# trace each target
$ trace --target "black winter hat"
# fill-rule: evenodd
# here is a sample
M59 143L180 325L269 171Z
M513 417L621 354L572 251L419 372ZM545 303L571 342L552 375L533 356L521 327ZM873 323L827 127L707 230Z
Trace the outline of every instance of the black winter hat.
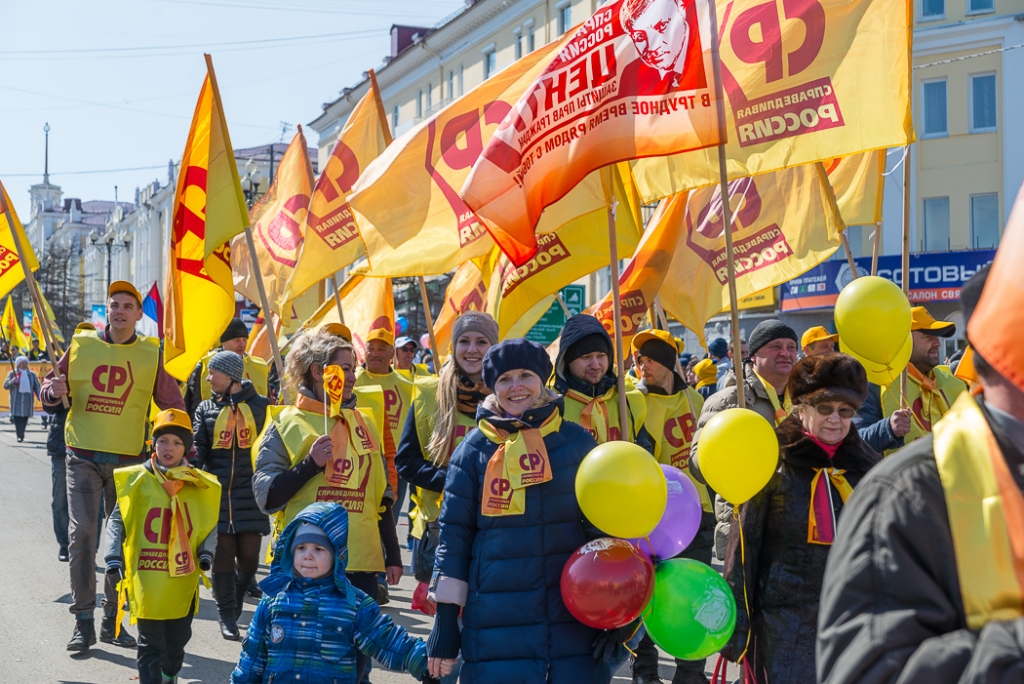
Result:
M614 356L611 338L601 322L592 315L581 313L569 318L563 327L559 340L559 353L556 363L560 372L564 372L567 364L583 355L592 351L604 351L608 354L610 359ZM580 349L589 348L589 351L576 352L577 345Z
M546 350L540 345L528 340L520 338L504 341L490 348L484 358L482 373L485 386L493 392L496 380L503 374L511 370L520 369L525 369L534 373L541 379L542 383L546 383L552 372L552 363Z
M859 409L868 396L868 384L866 372L860 362L848 355L840 353L829 353L804 358L795 365L790 375L788 383L788 391L794 403L813 406L826 401L843 401Z
M772 319L763 321L756 326L752 332L748 340L748 344L749 354L752 355L762 347L777 339L792 339L799 347L799 339L796 333L791 327L776 319Z
M234 339L241 338L248 338L249 334L249 330L243 321L238 318L233 318L220 338L221 343Z

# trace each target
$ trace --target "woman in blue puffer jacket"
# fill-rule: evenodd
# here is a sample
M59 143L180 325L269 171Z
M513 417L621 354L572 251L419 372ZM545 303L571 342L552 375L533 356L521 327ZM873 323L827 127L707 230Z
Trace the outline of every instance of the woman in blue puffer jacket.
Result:
M601 684L611 681L608 661L591 656L601 632L579 623L566 609L560 593L560 574L570 555L586 542L603 535L585 521L575 496L574 482L580 462L597 444L586 430L563 420L561 398L543 386L553 367L543 347L518 338L491 347L483 362L483 382L493 393L478 407L477 426L451 455L440 518L440 536L431 588L438 610L428 644L431 673L440 673L461 651L464 661L460 681L469 684ZM463 626L460 633L458 617L461 607Z

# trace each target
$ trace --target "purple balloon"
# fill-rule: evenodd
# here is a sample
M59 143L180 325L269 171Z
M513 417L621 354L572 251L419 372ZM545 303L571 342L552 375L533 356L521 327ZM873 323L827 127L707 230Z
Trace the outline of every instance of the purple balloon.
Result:
M701 523L702 509L700 498L695 485L683 471L669 465L661 464L668 485L668 498L665 511L659 523L647 538L629 540L642 552L660 559L673 558L684 550L694 539Z

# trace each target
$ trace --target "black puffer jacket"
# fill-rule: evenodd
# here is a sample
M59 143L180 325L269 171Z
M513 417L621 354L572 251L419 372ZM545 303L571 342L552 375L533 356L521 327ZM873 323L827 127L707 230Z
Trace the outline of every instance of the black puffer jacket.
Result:
M833 467L845 470L845 479L855 488L864 474L882 458L861 440L856 429L852 428L831 461L825 451L807 437L798 416L791 415L776 428L780 446L780 465L765 488L740 508L746 559L747 595L753 620L748 620L745 609L739 528L731 525L726 552L724 576L732 589L737 603L737 629L722 653L733 661L742 653L748 632L752 632L749 652L760 684L815 682L815 640L821 590L830 546L807 542L812 479L817 468ZM837 520L841 514L843 503L837 491L831 487Z
M258 394L250 381L243 379L241 391L227 397L215 396L198 404L193 421L197 465L202 469L216 475L221 484L222 494L218 534L250 533L269 534L270 530L268 518L257 506L252 486L253 469L250 450L238 448L236 438L231 449L213 448L216 421L221 410L230 405L244 403L249 406L256 424L252 431L252 439L254 444L264 425L269 399Z

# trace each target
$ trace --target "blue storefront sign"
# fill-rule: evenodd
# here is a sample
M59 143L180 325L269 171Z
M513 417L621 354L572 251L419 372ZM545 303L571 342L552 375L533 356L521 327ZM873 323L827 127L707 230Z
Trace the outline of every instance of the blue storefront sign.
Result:
M934 302L954 302L959 300L961 287L976 271L994 259L995 250L971 250L963 251L911 254L910 259L909 280L911 302L915 304ZM848 262L835 260L823 263L781 286L781 311L786 312L833 307L841 290L854 279ZM879 258L877 275L888 279L901 286L903 281L900 255L888 255ZM863 257L855 259L859 275L870 275L871 257Z

